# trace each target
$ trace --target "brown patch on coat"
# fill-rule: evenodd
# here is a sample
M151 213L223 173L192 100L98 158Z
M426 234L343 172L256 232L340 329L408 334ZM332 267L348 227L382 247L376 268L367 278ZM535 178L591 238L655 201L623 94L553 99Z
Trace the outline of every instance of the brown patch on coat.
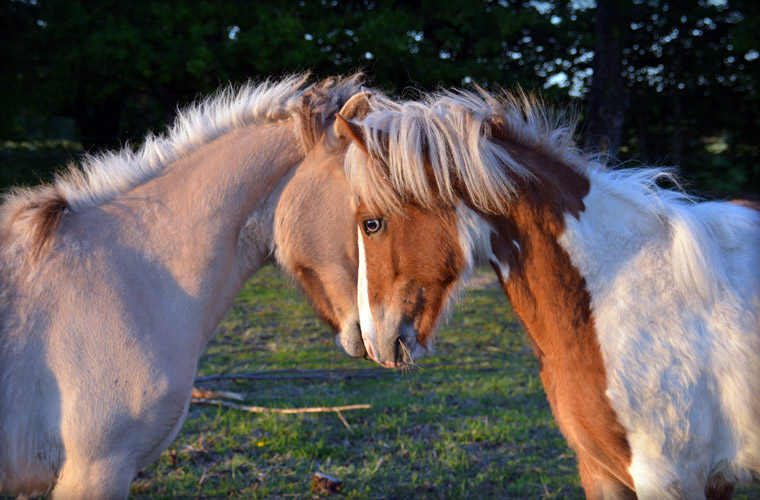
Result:
M414 204L405 206L403 214L384 215L360 204L357 210L356 221L361 229L364 220L382 218L384 226L382 230L371 236L363 235L366 258L369 302L374 311L382 305L392 326L396 326L398 320L410 322L417 334L419 344L428 345L439 317L465 265L465 259L458 240L456 212L453 207L442 206L434 212ZM378 344L382 361L398 361L392 351L394 345L384 345L379 337ZM378 335L393 329L378 325ZM410 246L413 251L405 251Z
M631 461L631 453L626 434L606 394L606 371L595 331L590 296L584 279L573 265L568 254L557 242L564 229L564 215L568 213L577 217L584 209L583 199L590 189L588 179L550 156L525 151L497 140L521 163L531 169L537 179L520 181L518 194L508 213L503 215L484 215L496 231L491 240L494 255L509 267L509 277L499 277L514 309L526 327L541 365L541 378L555 417L563 434L578 455L582 482L589 498L595 498L597 491L613 489L635 499L632 479L628 471Z

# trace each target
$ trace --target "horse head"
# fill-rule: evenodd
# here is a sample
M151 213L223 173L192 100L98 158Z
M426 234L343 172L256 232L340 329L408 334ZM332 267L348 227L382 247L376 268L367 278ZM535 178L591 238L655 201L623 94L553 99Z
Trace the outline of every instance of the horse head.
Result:
M331 125L334 119L334 112L328 114L320 128L321 132L301 164L283 190L275 215L275 236L278 262L299 284L319 314L337 333L335 340L338 347L351 357L366 357L366 352L362 339L357 301L357 279L359 259L353 215L353 198L343 171L343 156L349 144L345 137L337 134ZM345 101L339 113L352 119L361 119L369 110L371 94L360 90ZM320 96L317 92L306 97L309 110L318 103Z

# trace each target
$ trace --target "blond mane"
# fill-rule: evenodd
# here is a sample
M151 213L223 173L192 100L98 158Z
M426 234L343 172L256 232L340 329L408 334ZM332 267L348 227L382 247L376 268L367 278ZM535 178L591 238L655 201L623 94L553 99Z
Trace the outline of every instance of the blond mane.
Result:
M30 188L15 188L5 195L0 210L0 245L6 240L14 225L19 225L17 233L24 233L32 248L41 248L53 233L65 214L78 212L100 205L133 188L150 180L163 170L166 166L236 128L291 119L295 122L296 132L305 151L311 149L324 132L325 124L349 97L362 89L363 77L359 73L345 77L327 79L315 84L308 85L309 74L287 76L281 79L227 87L195 104L179 111L172 127L164 134L157 135L149 134L137 151L124 146L120 151L110 151L84 156L80 165L71 164L49 184Z
M363 130L369 158L356 145L348 151L346 173L355 191L363 200L381 209L397 211L403 199L411 198L423 204L430 204L434 198L452 204L456 203L458 193L466 192L473 206L487 212L504 212L516 191L517 179L531 177L531 173L504 148L489 140L495 135L518 146L538 150L543 154L566 162L573 161L572 136L576 120L554 112L534 97L521 91L514 93L505 92L495 98L479 88L477 92L445 91L424 95L421 100L404 102L392 109L373 110L360 125Z
M415 202L427 207L442 203L456 206L462 197L472 207L485 213L508 214L520 180L541 180L509 153L513 146L538 153L586 176L604 196L624 202L630 210L629 216L644 231L674 238L673 258L674 267L684 287L716 293L708 284L725 282L729 274L714 264L720 239L712 235L721 228L712 226L714 220L697 217L700 211L733 212L736 205L716 203L698 203L700 199L682 191L677 177L668 168L608 168L594 156L577 150L573 145L574 120L554 113L538 100L521 92L493 97L482 91L476 93L451 91L428 95L419 102L406 102L391 108L374 110L358 125L362 128L363 144L352 145L347 154L345 168L352 189L369 207L393 213L402 212L403 204ZM660 187L661 180L676 186L675 190Z
M421 96L420 101L411 101L374 108L358 126L362 128L364 144L351 146L347 152L345 168L353 192L369 205L385 211L399 212L403 203L414 201L426 206L441 202L455 206L461 197L474 207L486 213L507 213L521 180L535 179L534 174L512 155L507 145L530 151L586 174L600 173L607 178L607 189L626 199L643 212L661 214L698 200L681 190L679 180L670 168L650 167L617 169L607 167L596 154L584 153L575 147L573 137L577 120L576 113L553 109L536 97L520 90L513 92L503 91L495 97L479 87L476 92L458 90L442 91ZM676 189L664 189L657 186L662 181L675 185Z

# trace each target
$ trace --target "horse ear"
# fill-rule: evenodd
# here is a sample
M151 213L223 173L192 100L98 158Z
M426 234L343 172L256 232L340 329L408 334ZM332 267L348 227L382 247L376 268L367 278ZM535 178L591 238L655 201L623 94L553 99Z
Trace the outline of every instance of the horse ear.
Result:
M345 119L340 113L336 113L336 120L334 124L334 130L337 136L342 139L352 141L366 153L369 154L368 148L365 143L364 135L362 129L357 125Z
M367 91L363 91L355 94L345 103L339 113L343 117L348 120L358 120L364 118L369 112L371 107L370 104L370 100L372 96L372 93Z
M353 140L360 148L366 152L368 151L364 140L364 135L360 127L349 121L363 118L370 112L370 100L373 94L367 91L363 91L355 94L344 104L339 113L336 114L336 120L334 126L334 131L339 138Z

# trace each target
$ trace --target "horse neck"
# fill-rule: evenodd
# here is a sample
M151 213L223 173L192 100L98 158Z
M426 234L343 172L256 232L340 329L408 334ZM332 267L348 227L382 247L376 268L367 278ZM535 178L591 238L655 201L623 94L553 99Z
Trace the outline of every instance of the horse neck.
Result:
M206 331L212 331L244 283L265 261L270 250L273 231L271 223L278 195L291 170L302 160L303 154L292 123L286 122L237 129L209 143L183 158L169 165L155 178L110 202L104 208L122 222L119 226L133 245L142 245L141 251L166 269L179 288L206 306Z
M596 349L590 307L590 298L583 278L560 242L565 229L565 217L577 217L585 210L584 199L591 187L588 178L573 167L547 154L509 146L510 154L533 173L533 177L518 182L518 192L507 214L484 216L495 230L491 237L492 263L515 310L525 324L539 357L561 361L565 354L578 347L572 345L582 339L583 349Z
M541 365L541 379L557 422L572 447L581 455L629 487L633 485L628 469L632 457L625 433L607 396L607 370L598 340L591 308L591 296L584 277L563 244L569 221L585 216L591 185L588 174L549 156L522 152L521 160L534 174L533 178L521 183L517 197L507 214L488 217L494 232L491 237L492 264L515 311L525 325Z

